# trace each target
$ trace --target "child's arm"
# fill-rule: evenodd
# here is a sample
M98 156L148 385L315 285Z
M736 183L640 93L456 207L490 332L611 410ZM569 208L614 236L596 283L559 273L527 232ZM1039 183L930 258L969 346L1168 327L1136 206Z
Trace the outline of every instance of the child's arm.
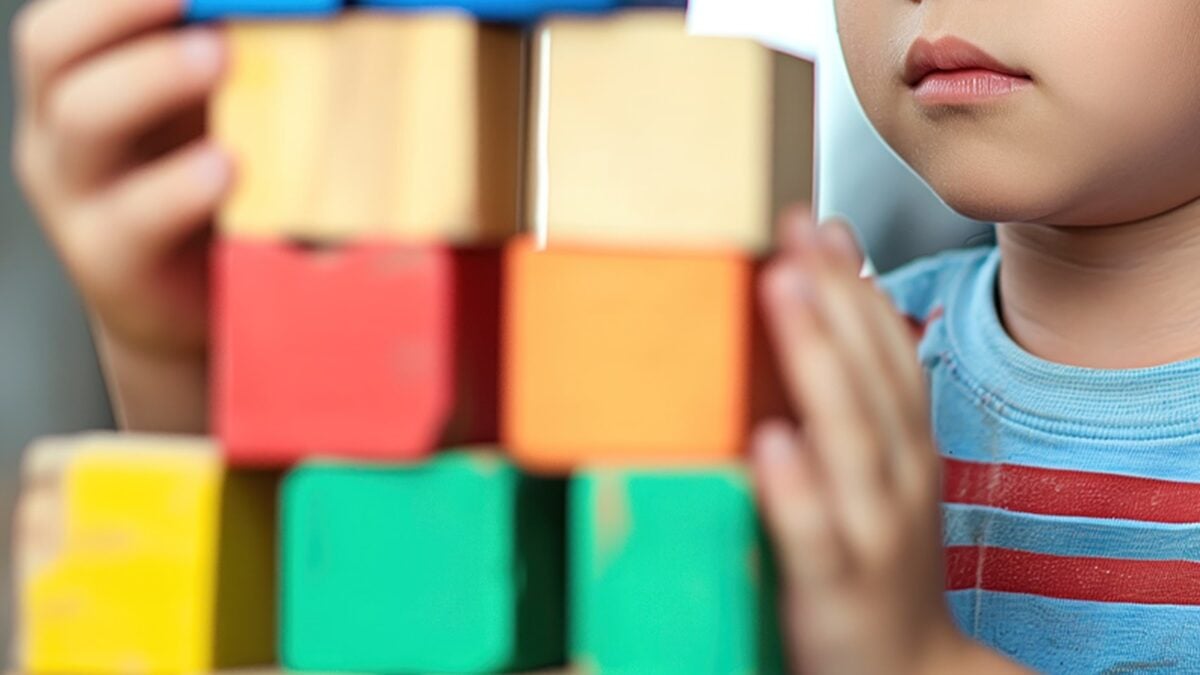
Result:
M784 373L802 425L799 431L779 422L763 426L755 440L757 482L776 549L784 588L788 639L800 673L1024 673L1017 665L973 642L955 629L943 597L944 572L939 512L939 462L932 438L924 375L915 354L913 333L875 285L858 277L862 262L852 235L838 222L816 229L804 209L784 218L784 252L765 277L763 298Z
M45 230L86 303L122 427L145 430L201 432L205 427L204 378L207 327L206 226L231 180L230 161L204 137L204 105L222 73L224 49L219 36L209 29L172 27L182 16L182 0L33 0L13 24L18 102L13 162L16 173Z

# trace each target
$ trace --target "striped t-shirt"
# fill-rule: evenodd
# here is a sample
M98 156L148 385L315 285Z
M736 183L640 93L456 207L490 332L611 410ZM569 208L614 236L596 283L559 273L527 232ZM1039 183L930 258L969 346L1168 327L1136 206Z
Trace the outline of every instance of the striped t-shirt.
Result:
M1044 361L1021 349L1006 333L997 315L995 285L1001 257L994 247L947 253L912 264L880 280L902 311L924 328L919 354L930 380L935 437L944 459L943 511L948 603L962 631L1031 668L1054 673L1200 672L1200 359L1146 369L1102 370L1065 366Z

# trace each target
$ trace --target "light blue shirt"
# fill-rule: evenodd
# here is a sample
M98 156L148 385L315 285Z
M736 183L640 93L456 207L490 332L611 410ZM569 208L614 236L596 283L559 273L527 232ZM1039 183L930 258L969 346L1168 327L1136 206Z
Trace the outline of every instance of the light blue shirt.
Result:
M995 290L1001 255L990 247L947 253L911 264L880 280L899 308L925 330L918 351L929 378L935 436L944 460L944 541L947 553L947 601L963 632L1032 668L1054 673L1200 672L1200 359L1145 369L1099 370L1054 364L1028 354L1007 335L998 316Z

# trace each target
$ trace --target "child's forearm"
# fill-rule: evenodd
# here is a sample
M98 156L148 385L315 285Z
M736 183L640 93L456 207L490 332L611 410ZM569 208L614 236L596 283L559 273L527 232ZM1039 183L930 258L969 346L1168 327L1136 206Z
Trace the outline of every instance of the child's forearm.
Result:
M96 327L96 342L118 428L128 431L194 434L206 433L208 429L208 411L207 360L203 354L156 355L132 350L109 338L103 329Z

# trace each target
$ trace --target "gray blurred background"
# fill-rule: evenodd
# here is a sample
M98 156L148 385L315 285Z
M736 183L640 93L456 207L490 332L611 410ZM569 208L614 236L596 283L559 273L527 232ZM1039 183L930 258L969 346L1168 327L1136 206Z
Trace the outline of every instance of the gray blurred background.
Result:
M4 27L0 49L0 133L0 304L0 579L0 655L7 653L11 613L9 540L21 449L36 436L111 427L112 420L80 303L38 229L13 180L8 160L11 155L12 100L11 61L9 41L11 18L23 0L0 2L0 23ZM884 272L910 259L938 250L986 241L988 228L953 216L878 140L853 97L839 54L827 60L821 87L822 147L820 204L822 215L842 214L855 224L877 268Z

